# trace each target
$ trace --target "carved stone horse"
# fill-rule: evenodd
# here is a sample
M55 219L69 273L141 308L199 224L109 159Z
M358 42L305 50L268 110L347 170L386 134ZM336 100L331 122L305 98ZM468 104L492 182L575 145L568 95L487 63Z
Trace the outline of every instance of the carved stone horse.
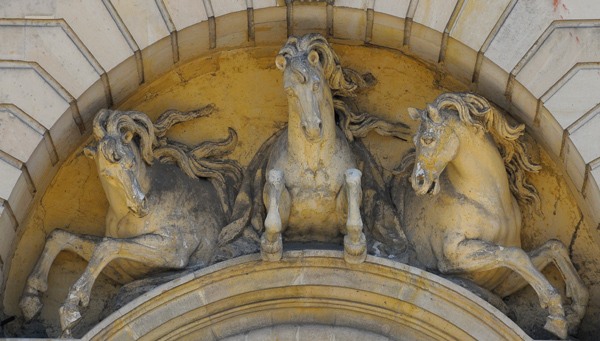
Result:
M33 319L43 307L38 293L48 290L47 276L51 265L58 253L64 250L75 252L89 262L87 267L77 281L71 286L66 300L59 310L63 337L70 337L70 329L81 317L78 305L86 306L89 302L91 290L94 282L101 272L123 284L143 277L158 270L171 269L181 269L187 266L206 266L213 254L220 229L226 224L224 201L219 197L223 193L207 179L198 179L197 175L212 176L208 165L211 161L200 157L199 153L202 149L205 155L225 154L224 145L229 149L236 143L235 134L231 129L229 142L205 143L191 151L180 145L157 140L157 136L165 133L167 128L189 118L181 119L182 113L170 110L158 119L165 127L158 129L144 113L132 111L124 112L103 109L96 115L94 122L94 134L98 145L85 148L85 154L95 160L102 185L108 199L109 207L107 212L105 237L78 234L56 229L48 236L42 255L28 278L20 304L26 319ZM191 114L204 115L213 110L209 106ZM180 166L158 162L156 158L177 162ZM242 173L235 164L230 163L232 172Z
M524 171L535 171L540 168L528 160L523 144L517 140L525 126L512 126L481 97L471 93L458 94L441 94L426 110L408 109L412 118L421 122L414 139L417 154L404 159L415 160L410 180L415 191L406 191L403 213L406 236L417 252L417 257L427 268L467 278L502 297L509 295L530 284L539 296L541 306L550 312L544 328L562 338L567 338L568 326L576 329L585 312L588 301L588 291L571 262L566 246L558 240L551 240L530 252L522 251L520 242L521 216L519 204L539 204L539 197L534 187L526 182ZM572 298L572 303L565 313L559 293L539 271L552 262L555 264L566 283L566 295Z
M265 231L261 239L261 253L264 260L278 261L282 254L282 231L288 240L301 242L306 241L329 242L339 240L341 233L345 234L344 240L345 260L351 263L362 263L367 255L366 243L360 211L361 197L361 173L343 132L336 126L333 100L329 80L337 78L336 87L340 87L340 77L344 87L356 89L356 85L345 79L337 57L325 39L319 34L309 34L302 37L291 36L276 58L276 66L284 73L284 89L288 97L289 109L288 128L275 143L267 165L267 180L264 191L264 202L268 212L265 221Z

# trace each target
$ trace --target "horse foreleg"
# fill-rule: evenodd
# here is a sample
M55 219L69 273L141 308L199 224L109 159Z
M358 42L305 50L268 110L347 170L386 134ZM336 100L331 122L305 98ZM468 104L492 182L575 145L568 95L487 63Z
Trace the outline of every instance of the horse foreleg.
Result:
M515 272L531 285L538 295L542 308L547 308L549 313L544 328L563 339L567 337L567 322L562 304L562 297L537 268L525 251L517 247L503 247L480 240L472 239L466 239L460 234L448 236L444 239L443 255L438 262L439 271L446 274L461 274L491 270L501 267L507 267Z
M137 262L149 267L170 269L183 268L187 263L187 259L183 259L178 250L178 246L172 238L154 234L149 234L126 239L109 238L105 237L96 247L86 269L78 279L70 288L65 302L59 309L63 337L69 337L71 327L75 325L81 317L78 306L80 304L84 307L88 305L93 284L104 268L112 261L116 259L126 259Z
M570 259L567 247L560 240L550 240L541 246L527 253L534 265L541 271L549 264L553 262L565 281L566 287L566 296L572 298L572 304L567 310L567 318L572 332L575 332L582 318L584 317L589 299L589 291L579 276ZM511 273L507 279L498 287L494 289L495 293L502 297L508 296L524 287L528 284L521 276L516 273Z
M284 174L282 170L272 169L267 173L267 182L265 188L265 202L268 212L265 221L265 231L261 238L261 256L264 261L279 261L282 256L282 238L281 234L283 225L282 214L284 217L289 214L290 197L285 186Z
M348 210L346 226L346 234L344 238L344 258L348 263L357 264L364 262L367 253L366 240L363 230L363 224L360 212L360 205L362 197L361 180L362 173L356 169L348 169L345 174L345 188Z
M96 245L103 238L95 236L74 234L60 229L56 229L51 232L47 238L41 256L27 279L24 291L19 302L19 305L27 321L32 320L40 311L43 306L39 296L39 292L45 292L48 288L48 275L52 264L59 253L64 250L75 252L84 259L89 260Z

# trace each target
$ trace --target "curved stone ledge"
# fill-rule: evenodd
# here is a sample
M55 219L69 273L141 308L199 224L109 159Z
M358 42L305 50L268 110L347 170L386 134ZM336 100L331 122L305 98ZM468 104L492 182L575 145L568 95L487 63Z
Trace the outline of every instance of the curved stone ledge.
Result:
M108 317L85 335L82 340L127 339L194 339L211 340L227 338L238 339L261 339L286 335L293 332L303 339L313 338L317 335L375 335L392 339L486 339L530 339L518 326L495 308L470 292L445 279L419 269L390 260L369 256L364 264L352 265L345 262L342 251L321 250L287 251L281 262L262 262L259 255L244 256L197 271L160 286L131 302Z

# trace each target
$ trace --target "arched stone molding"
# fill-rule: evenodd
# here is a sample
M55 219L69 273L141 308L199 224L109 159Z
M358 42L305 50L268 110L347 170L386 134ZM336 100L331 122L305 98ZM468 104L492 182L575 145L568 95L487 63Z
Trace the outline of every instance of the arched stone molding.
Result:
M0 50L3 65L27 64L27 68L3 68L0 101L6 108L20 107L20 116L11 112L9 131L24 137L23 146L8 145L5 135L0 135L0 257L0 276L5 278L11 262L13 240L23 233L17 228L32 204L41 196L64 160L89 137L91 118L101 107L117 107L133 94L145 90L152 81L187 62L220 50L252 46L275 46L283 44L288 35L316 31L326 34L332 43L391 48L427 61L441 77L452 77L492 100L528 126L529 132L549 151L566 175L589 227L600 226L600 150L596 132L600 127L597 104L600 88L592 77L598 72L600 59L597 36L600 5L597 1L497 0L468 1L464 0L324 0L310 2L298 0L169 0L128 2L116 0L55 1L10 2L0 10L0 34L6 39ZM13 116L34 118L44 129L24 119L12 120ZM564 119L564 107L573 106L567 123ZM589 231L599 245L598 231ZM54 153L47 153L48 145L53 146ZM61 88L70 94L65 100Z
M317 250L287 251L281 262L262 262L259 255L244 256L197 271L156 288L131 302L104 320L85 335L82 340L123 339L191 339L214 340L246 334L255 340L278 333L284 333L291 328L300 335L309 335L319 325L334 326L326 331L331 334L353 332L353 336L370 334L393 339L487 339L530 339L518 326L492 306L468 291L449 281L422 270L393 261L371 256L362 265L352 265L345 262L341 251Z

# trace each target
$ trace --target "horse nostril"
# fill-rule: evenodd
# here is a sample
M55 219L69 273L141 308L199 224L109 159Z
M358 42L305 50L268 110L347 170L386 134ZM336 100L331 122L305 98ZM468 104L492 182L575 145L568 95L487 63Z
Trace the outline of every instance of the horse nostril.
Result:
M418 186L421 187L424 185L425 179L423 175L420 175L416 178Z
M302 129L304 134L307 135L308 133L306 124L302 124Z
M320 131L321 133L323 125L321 121L318 123L319 132Z

